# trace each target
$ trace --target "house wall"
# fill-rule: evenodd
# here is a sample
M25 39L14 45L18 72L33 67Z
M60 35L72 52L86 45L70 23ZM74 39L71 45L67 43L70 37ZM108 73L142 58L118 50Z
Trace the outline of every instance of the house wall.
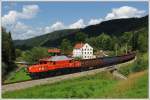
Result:
M82 58L85 59L89 59L93 58L93 48L89 45L86 43L82 48Z
M78 49L74 49L73 52L73 57L81 57L83 59L90 59L96 56L93 55L93 49L90 45L86 43L82 48Z

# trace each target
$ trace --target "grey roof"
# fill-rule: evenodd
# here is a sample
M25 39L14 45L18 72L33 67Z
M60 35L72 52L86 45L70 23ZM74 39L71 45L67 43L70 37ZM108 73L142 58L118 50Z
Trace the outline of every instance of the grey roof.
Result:
M72 60L72 58L68 58L67 56L54 56L50 58L49 61L55 61L68 60Z

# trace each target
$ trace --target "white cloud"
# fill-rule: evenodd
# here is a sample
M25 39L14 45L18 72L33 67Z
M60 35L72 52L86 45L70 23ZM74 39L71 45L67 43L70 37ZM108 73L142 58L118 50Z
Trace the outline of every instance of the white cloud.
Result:
M38 5L25 5L24 7L23 5L22 13L19 13L19 17L23 19L29 19L35 17L36 14L38 13L39 9Z
M91 25L98 24L104 20L101 18L99 19L91 19L88 23L88 25Z
M16 11L10 11L8 14L3 16L2 19L2 25L5 25L3 26L14 24L16 22L18 14Z
M43 32L44 31L40 28L34 28L30 26L26 25L25 24L21 22L16 22L18 23L14 24L14 26L11 30L12 34L12 38L16 40L17 39L23 39L32 38L32 37L41 35Z
M18 22L14 25L13 30L13 32L18 33L22 34L20 33L23 32L24 32L29 29L29 26L26 25L20 22Z
M64 28L64 24L63 23L58 21L59 22L54 23L50 28L52 29L50 30L59 30Z
M24 7L23 5L22 12L18 12L13 10L9 11L8 14L4 15L2 18L2 25L5 26L15 24L17 20L22 19L30 19L34 17L35 17L39 10L39 9L38 5L25 5Z
M65 27L63 23L59 21L58 21L53 24L49 26L46 26L44 29L44 33L48 33L54 31L64 29Z
M69 26L70 29L81 28L85 27L87 25L84 24L84 20L83 19L79 19L78 21L74 23Z
M50 26L47 26L44 28L44 32L47 33L51 32L51 30Z
M105 18L106 20L115 19L124 18L137 17L141 17L142 14L146 12L144 10L140 10L136 8L127 6L123 6L119 8L113 8L111 13L108 13Z

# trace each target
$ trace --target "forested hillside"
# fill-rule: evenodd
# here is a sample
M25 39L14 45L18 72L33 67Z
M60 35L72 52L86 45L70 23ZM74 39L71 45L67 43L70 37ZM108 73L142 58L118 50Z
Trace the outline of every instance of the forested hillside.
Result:
M138 30L144 28L148 29L148 16L144 16L146 17L138 18L134 18L120 19L116 19L102 22L102 23L95 25L93 25L86 27L82 29L68 29L57 31L33 38L25 40L15 40L14 42L17 48L19 48L23 50L33 48L31 47L37 46L54 47L59 47L63 39L68 39L74 46L74 44L76 41L75 36L76 38L76 34L81 32L87 35L88 37L89 38L98 36L103 33L104 33L110 36L114 36L118 37L123 35L125 31L126 32L133 32Z

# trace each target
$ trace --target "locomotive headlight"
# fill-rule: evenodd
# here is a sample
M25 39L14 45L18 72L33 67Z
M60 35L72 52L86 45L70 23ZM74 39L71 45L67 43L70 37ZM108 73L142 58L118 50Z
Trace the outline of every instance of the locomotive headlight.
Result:
M39 67L40 72L42 70L44 70L44 67Z
M41 70L41 67L38 69Z

